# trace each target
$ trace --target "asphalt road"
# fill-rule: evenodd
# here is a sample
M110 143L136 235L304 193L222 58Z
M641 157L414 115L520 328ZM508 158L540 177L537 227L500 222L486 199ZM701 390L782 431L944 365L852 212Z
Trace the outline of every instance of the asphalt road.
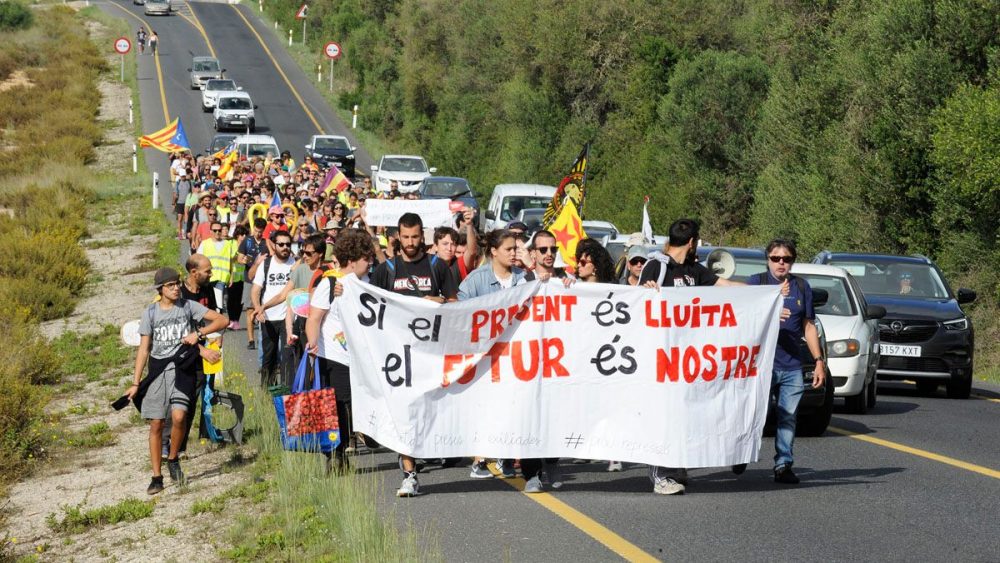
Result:
M355 464L383 476L383 495L377 501L405 527L412 526L451 561L544 559L552 561L597 561L622 559L786 561L790 560L905 560L1000 561L1000 418L1000 386L976 382L971 401L922 396L909 384L881 384L878 406L867 415L846 415L839 404L831 430L823 437L796 440L796 470L804 481L798 487L777 486L771 481L770 442L762 460L738 478L727 470L694 470L687 495L670 497L652 495L645 466L627 465L624 473L606 473L606 464L563 465L566 485L556 493L530 496L517 492L520 480L470 480L467 467L443 470L430 465L420 476L423 497L397 500L393 494L401 479L393 454L362 455ZM279 39L245 7L203 2L181 3L179 15L152 19L127 2L101 6L135 26L143 18L160 33L159 76L153 56L140 58L141 108L146 131L153 131L164 123L164 98L171 116L180 115L195 152L206 146L213 133L210 115L201 113L199 93L188 88L186 70L192 56L212 53L198 27L203 27L228 74L250 92L258 106L259 131L271 134L298 158L310 134L351 134L322 101L313 82L290 61ZM255 353L246 350L242 333L227 338L227 358L238 357L248 373L256 363ZM148 165L166 177L166 158L149 151ZM366 168L372 161L359 144L359 166ZM161 195L165 201L169 195L165 180Z

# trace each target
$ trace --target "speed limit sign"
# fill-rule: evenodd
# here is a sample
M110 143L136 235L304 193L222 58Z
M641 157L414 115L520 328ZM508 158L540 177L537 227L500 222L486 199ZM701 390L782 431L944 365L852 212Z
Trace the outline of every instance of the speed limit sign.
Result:
M340 45L335 42L328 42L324 47L324 53L328 59L338 59L341 55L342 51Z
M114 48L117 53L122 55L126 54L130 51L131 47L131 43L129 39L125 37L120 37L115 40L114 44Z

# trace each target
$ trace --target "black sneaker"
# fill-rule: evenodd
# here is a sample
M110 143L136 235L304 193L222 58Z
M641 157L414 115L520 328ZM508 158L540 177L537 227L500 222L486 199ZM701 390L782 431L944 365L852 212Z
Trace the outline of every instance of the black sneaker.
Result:
M256 348L256 346L255 341L249 341L247 344L247 349L250 350L255 350Z
M748 464L737 464L732 466L732 472L736 475L742 475L746 471Z
M158 494L164 490L163 476L153 476L147 490L147 494L152 495Z
M168 470L171 477L172 481L177 482L184 484L185 482L185 476L177 459L173 460L168 459L167 464Z
M789 484L799 484L800 480L793 472L790 464L786 464L774 469L774 480L776 483Z

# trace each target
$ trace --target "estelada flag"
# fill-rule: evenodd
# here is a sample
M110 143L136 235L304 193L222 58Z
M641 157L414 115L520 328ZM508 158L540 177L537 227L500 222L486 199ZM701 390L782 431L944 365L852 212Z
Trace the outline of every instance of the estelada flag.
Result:
M573 201L567 199L555 221L549 229L556 238L556 242L563 260L568 265L575 268L576 264L575 252L579 241L586 237L579 214Z
M315 193L316 196L323 194L328 197L331 193L340 193L352 185L345 175L334 165L331 164L330 168Z
M543 215L542 222L543 228L549 229L555 222L566 202L571 201L575 205L579 218L583 210L585 185L590 143L586 143L574 163L569 174L562 179L552 199L549 203Z
M184 151L190 151L190 146L182 124L178 118L176 118L162 129L149 135L145 135L139 138L139 143L141 148L153 148L168 153Z

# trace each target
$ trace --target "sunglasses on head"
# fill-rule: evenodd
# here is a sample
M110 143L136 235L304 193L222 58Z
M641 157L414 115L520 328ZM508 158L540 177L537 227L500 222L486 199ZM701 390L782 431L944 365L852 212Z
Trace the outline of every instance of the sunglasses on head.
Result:
M540 254L545 255L551 253L555 254L558 250L558 246L549 246L545 247L537 247L534 249L540 253Z
M795 258L791 256L782 256L772 255L767 258L773 263L779 263L779 262L783 263L790 264L794 262Z

